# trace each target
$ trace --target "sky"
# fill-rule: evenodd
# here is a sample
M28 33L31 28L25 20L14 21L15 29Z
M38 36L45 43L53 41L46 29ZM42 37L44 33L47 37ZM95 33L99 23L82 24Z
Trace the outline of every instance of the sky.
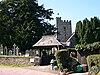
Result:
M56 24L56 22L55 18L57 17L61 17L62 20L71 20L72 26L72 32L74 32L75 31L76 23L81 20L81 21L85 19L86 18L88 18L90 21L90 18L93 18L95 16L99 18L100 20L100 0L38 0L39 5L42 5L43 3L44 7L44 8L48 9L52 8L50 9L53 9L54 14L51 16L55 19L49 22L52 24ZM59 15L56 14L59 13Z

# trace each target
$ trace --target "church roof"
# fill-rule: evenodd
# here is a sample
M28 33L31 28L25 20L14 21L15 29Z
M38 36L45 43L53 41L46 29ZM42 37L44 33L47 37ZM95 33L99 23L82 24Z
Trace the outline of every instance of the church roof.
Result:
M68 42L74 37L75 33L74 31L71 36L70 36L66 42Z
M37 43L33 45L33 47L42 46L56 46L63 45L56 39L57 38L51 35L47 35L49 36L42 36L42 37Z

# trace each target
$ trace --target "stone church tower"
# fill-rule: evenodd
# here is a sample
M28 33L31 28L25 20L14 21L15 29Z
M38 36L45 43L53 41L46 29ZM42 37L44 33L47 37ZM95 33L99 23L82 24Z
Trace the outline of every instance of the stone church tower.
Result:
M61 17L56 17L56 18L57 32L58 32L57 35L57 39L61 42L66 42L67 40L71 35L72 34L71 21L66 20L68 21L64 20L65 21L61 20Z

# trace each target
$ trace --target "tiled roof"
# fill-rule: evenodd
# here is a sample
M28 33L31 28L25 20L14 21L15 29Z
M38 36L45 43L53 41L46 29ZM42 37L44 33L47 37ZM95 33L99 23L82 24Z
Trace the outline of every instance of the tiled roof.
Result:
M75 32L73 32L71 36L70 36L66 42L68 42L72 39L75 34Z
M51 35L47 36L43 36L37 43L33 45L33 47L40 46L56 46L63 45L56 39L57 38Z

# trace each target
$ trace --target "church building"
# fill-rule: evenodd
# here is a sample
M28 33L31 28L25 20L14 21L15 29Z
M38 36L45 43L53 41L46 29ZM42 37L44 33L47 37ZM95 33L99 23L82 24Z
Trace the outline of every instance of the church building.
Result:
M56 21L57 31L57 40L58 40L64 45L66 45L70 47L73 45L71 45L72 41L71 40L67 41L69 38L72 39L70 38L73 34L72 33L71 20L70 21L66 20L68 21L64 20L61 20L61 17L56 17ZM73 38L73 37L72 36L72 38Z

